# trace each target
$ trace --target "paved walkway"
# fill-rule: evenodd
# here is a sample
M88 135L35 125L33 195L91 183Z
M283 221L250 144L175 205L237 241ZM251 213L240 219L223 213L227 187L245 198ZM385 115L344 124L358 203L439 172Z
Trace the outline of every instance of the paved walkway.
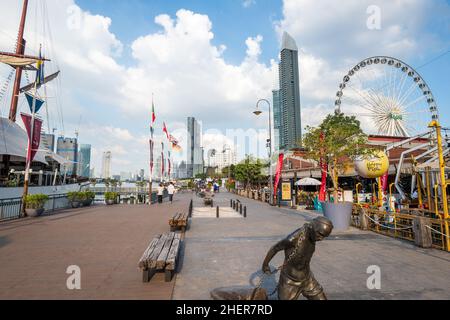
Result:
M390 238L368 232L353 229L347 232L334 234L326 241L319 243L311 265L316 277L324 287L330 299L450 299L450 254L441 251L420 249L408 242ZM264 258L269 248L279 240L316 216L317 214L270 207L262 203L228 194L216 195L215 205L229 207L229 198L240 199L248 208L248 219L238 219L193 218L191 229L186 233L183 268L177 278L173 299L210 299L209 292L216 287L256 284L261 275L260 270ZM381 290L369 290L366 285L368 277L367 268L375 264L381 268ZM263 285L271 291L276 285L277 280L274 275ZM282 262L283 255L279 254L272 263L272 267L279 266ZM202 206L201 201L195 200L195 206Z
M35 219L28 219L0 224L0 299L152 299L169 300L172 296L174 283L164 283L164 274L157 274L151 282L146 284L142 283L142 274L137 266L138 262L149 242L155 234L169 232L168 220L175 212L187 212L191 194L187 195L178 195L173 205L167 203L150 207L146 205L129 206L119 205L110 207L98 206L84 209L70 210L52 216ZM81 290L69 291L66 286L67 277L66 268L74 264L81 268Z

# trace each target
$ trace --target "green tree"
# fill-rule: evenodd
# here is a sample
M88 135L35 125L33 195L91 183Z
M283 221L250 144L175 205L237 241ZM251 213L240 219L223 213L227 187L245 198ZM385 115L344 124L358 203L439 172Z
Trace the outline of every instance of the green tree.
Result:
M259 159L256 159L252 157L247 156L245 160L239 164L235 166L234 173L236 180L244 184L244 188L247 189L253 185L260 184L266 177L262 174L262 170L264 166L263 162Z
M319 127L306 127L307 132L303 138L303 145L307 152L306 157L319 163L324 160L328 165L328 170L333 182L335 203L339 200L337 193L339 188L338 181L339 174L344 169L345 165L349 161L353 161L358 157L375 153L372 148L367 147L367 136L361 128L360 123L354 116L346 116L342 113L334 113L326 118Z

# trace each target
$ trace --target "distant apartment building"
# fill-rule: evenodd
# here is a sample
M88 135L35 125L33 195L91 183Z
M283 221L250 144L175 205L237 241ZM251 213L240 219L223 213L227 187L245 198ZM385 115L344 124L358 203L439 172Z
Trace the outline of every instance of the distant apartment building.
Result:
M69 162L62 168L64 172L67 176L77 176L78 160L78 143L76 138L71 138L59 137L57 143L57 154Z
M131 172L122 172L121 171L120 176L121 181L125 182L126 181L130 181L132 180L132 176Z
M236 165L237 163L237 152L232 148L229 146L225 145L222 150L215 150L214 154L211 154L211 156L209 160L209 167L213 167L218 169L218 172L220 172L225 168L231 165Z
M103 179L107 179L111 178L111 167L112 153L108 151L103 153L102 168L102 177Z
M202 130L201 123L194 118L190 116L187 120L187 158L187 177L194 177L199 174L203 173L204 167L204 158L202 144Z
M55 136L54 134L50 134L42 133L41 136L40 148L43 149L53 152L55 151Z
M81 146L80 144L79 161L79 176L86 178L90 178L91 176L91 168L90 170L91 162L91 149L92 149L91 145L86 144L82 144Z

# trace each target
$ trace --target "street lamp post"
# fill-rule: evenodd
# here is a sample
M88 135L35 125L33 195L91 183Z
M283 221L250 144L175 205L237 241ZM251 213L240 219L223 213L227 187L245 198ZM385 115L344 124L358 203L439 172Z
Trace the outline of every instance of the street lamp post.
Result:
M272 118L271 105L269 101L265 99L261 99L257 102L256 107L256 111L255 109L254 113L257 117L263 113L259 108L259 106L261 102L265 102L268 104L269 110L269 139L267 145L267 146L269 150L269 162L270 184L270 204L273 205L274 195L273 175L272 166Z

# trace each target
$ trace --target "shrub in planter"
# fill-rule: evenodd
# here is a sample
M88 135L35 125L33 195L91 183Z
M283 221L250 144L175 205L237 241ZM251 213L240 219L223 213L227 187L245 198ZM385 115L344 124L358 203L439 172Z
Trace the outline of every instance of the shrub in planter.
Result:
M81 206L82 202L82 201L80 198L80 193L78 192L69 192L67 195L68 200L72 207L73 208L78 208Z
M112 205L116 203L117 195L118 197L117 193L113 192L106 192L105 195L105 201L107 205Z
M43 214L44 210L45 203L49 200L49 196L42 194L38 194L34 195L28 195L25 199L25 211L27 215L31 217L35 217L39 216Z
M84 191L86 192L80 192L79 194L79 198L81 202L82 200L83 206L90 206L95 198L95 193L88 191Z

